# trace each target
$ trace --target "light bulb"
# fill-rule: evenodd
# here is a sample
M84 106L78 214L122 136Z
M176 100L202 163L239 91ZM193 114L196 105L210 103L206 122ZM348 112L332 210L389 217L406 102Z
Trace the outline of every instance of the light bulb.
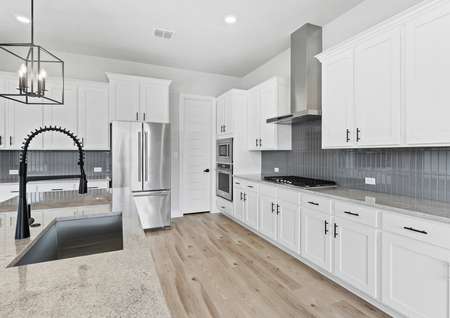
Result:
M18 72L19 76L22 77L26 74L27 70L26 66L23 64L22 64Z
M45 79L47 76L47 72L43 69L41 69L41 70L38 77L39 80Z

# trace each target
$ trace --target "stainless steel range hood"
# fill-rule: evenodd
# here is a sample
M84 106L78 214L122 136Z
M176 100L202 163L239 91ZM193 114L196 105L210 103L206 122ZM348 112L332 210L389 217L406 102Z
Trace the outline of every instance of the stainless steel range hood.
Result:
M314 56L322 52L322 28L318 26L310 24L305 24L291 35L291 114L283 116L267 119L267 123L282 124L291 124L321 118L321 67L320 63Z

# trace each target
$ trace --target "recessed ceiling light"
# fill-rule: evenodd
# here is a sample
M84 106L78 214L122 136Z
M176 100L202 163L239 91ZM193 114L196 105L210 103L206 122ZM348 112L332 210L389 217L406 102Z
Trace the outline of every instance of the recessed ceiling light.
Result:
M237 17L233 15L229 15L225 17L225 22L228 24L235 24L237 21Z
M16 15L16 19L20 22L24 24L30 24L31 20L30 22L30 19L24 16L18 15Z

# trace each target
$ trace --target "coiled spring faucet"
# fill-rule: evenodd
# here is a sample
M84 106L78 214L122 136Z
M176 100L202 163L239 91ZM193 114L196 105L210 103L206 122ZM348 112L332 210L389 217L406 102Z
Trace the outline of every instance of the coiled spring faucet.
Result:
M27 182L32 181L49 180L75 178L80 178L79 187L79 193L82 194L88 193L87 180L84 168L84 155L83 146L77 136L67 129L55 126L45 126L31 132L31 133L27 135L23 144L20 156L19 175L19 198L17 214L17 219L15 237L16 240L23 239L30 237L30 224L33 219L31 217L31 208L27 202ZM78 149L79 155L79 159L78 163L80 170L80 175L48 176L27 176L27 153L30 142L39 134L50 131L59 132L68 136L73 140Z

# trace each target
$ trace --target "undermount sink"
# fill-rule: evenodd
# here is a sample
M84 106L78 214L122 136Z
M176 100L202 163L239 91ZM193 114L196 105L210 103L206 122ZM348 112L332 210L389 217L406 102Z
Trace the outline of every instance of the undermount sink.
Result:
M64 219L56 219L51 223L47 227L19 256L14 259L8 267L18 266L69 258L94 254L114 251L123 249L122 213L111 215Z

